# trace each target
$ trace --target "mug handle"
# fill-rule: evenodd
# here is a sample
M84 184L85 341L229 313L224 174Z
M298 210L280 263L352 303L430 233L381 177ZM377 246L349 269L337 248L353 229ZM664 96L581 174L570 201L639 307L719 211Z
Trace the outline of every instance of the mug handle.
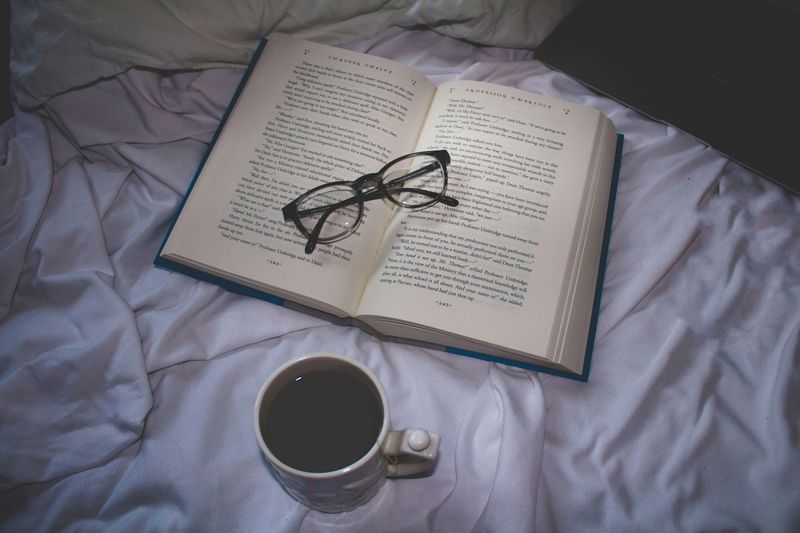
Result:
M394 430L389 432L382 448L382 452L387 461L386 476L391 477L409 476L422 473L430 469L437 460L440 437L423 429L406 429L404 430Z

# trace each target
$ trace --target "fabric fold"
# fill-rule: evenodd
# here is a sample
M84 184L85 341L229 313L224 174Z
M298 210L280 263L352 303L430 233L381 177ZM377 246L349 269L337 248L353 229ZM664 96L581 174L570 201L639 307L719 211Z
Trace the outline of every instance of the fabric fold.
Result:
M0 185L4 191L0 198L0 272L0 321L9 310L21 274L28 249L50 193L53 171L47 132L43 121L39 116L18 111L16 115L0 126Z

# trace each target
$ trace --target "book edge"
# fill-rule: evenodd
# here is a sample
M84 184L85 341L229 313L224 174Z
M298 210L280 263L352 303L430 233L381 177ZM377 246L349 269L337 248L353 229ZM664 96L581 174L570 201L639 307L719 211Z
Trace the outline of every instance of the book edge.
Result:
M595 291L595 296L587 341L586 354L582 371L580 376L582 381L588 381L591 365L599 316L605 277L607 266L608 253L610 245L610 239L620 174L624 141L624 135L618 132L609 196L601 254L598 269L598 274Z

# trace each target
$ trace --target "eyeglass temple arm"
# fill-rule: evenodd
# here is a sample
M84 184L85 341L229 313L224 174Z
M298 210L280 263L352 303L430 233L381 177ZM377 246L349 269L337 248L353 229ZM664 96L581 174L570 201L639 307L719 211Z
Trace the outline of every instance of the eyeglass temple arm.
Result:
M306 254L311 254L315 249L318 242L319 236L324 225L327 219L330 215L336 208L333 208L322 214L322 215L310 233L307 240L304 250Z
M297 218L301 218L315 215L321 213L325 213L325 218L329 215L331 211L344 207L355 204L364 199L363 195L361 200L356 196L353 197L333 204L329 204L302 210L298 210L295 203L285 206L283 210L284 221L288 221Z
M437 193L417 188L402 188L396 189L395 186L406 181L436 170L437 164L432 163L421 168L402 176L395 178L390 181L385 183L386 188L393 192L407 192L424 195L433 198L437 197L439 193ZM459 201L450 196L442 195L440 202L452 207L459 205Z
M365 202L384 198L387 194L381 190L375 190L361 195L361 197L354 197L336 203L302 210L292 209L287 206L283 209L284 221L288 221L294 218L301 218L323 213L325 218L332 212L340 208L355 204L360 201ZM398 193L405 192L413 193L433 198L437 198L439 193L416 188L401 188L391 190ZM459 201L452 197L444 195L439 198L440 202L452 207L459 206Z
M364 202L384 198L387 194L381 190L375 190L361 195L360 198L356 196L336 203L302 210L298 210L295 204L288 205L283 208L283 216L285 222L296 218L301 218L332 211L337 209L358 203L360 201ZM391 190L398 193L405 192L413 193L433 198L438 197L439 193L416 188L401 188ZM443 194L439 199L440 202L451 207L459 206L458 200Z
M452 197L445 195L439 196L439 193L434 192L423 189L413 188L400 188L391 190L392 193L402 193L406 192L426 196L430 198L438 198L440 202L451 207L459 206L459 201Z
M388 186L399 183L402 183L410 179L415 178L433 171L439 166L434 163L432 163L425 166L407 174L400 176L389 181L389 182L384 183Z
M284 222L321 213L355 204L364 199L363 194L362 197L354 196L333 204L324 205L303 210L297 210L297 203L299 198L293 201L282 208ZM363 176L352 182L351 186L357 189L366 182L373 179L378 174L374 173L370 173Z
M325 205L300 211L295 208L289 211L289 206L284 207L283 212L285 221L289 220L295 216L299 218L313 215L327 211L336 209L354 204L360 201L369 201L382 198L386 196L385 192L379 189L362 194L360 198L356 196L341 201L334 204ZM422 195L432 198L436 198L440 194L438 193L417 188L402 188L396 189L394 186L408 180L432 171L436 168L436 164L431 164L408 174L396 178L385 184L387 188L394 192L408 192ZM353 182L353 186L357 189L370 180L374 179L377 174L371 173L363 176ZM454 207L460 204L457 199L444 195L439 199L443 204Z

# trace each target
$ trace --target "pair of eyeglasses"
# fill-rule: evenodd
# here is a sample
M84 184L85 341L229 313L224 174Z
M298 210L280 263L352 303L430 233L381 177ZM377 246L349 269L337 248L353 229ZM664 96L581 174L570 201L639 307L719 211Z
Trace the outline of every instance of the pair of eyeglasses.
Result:
M453 207L458 205L458 200L446 195L447 183L447 165L451 162L447 150L437 150L411 153L390 161L377 172L364 175L353 181L338 181L312 188L282 208L285 223L291 221L307 239L304 253L311 254L319 243L332 243L343 239L354 233L362 221L364 212L364 202L383 199L395 207L413 210L424 209L440 203Z

